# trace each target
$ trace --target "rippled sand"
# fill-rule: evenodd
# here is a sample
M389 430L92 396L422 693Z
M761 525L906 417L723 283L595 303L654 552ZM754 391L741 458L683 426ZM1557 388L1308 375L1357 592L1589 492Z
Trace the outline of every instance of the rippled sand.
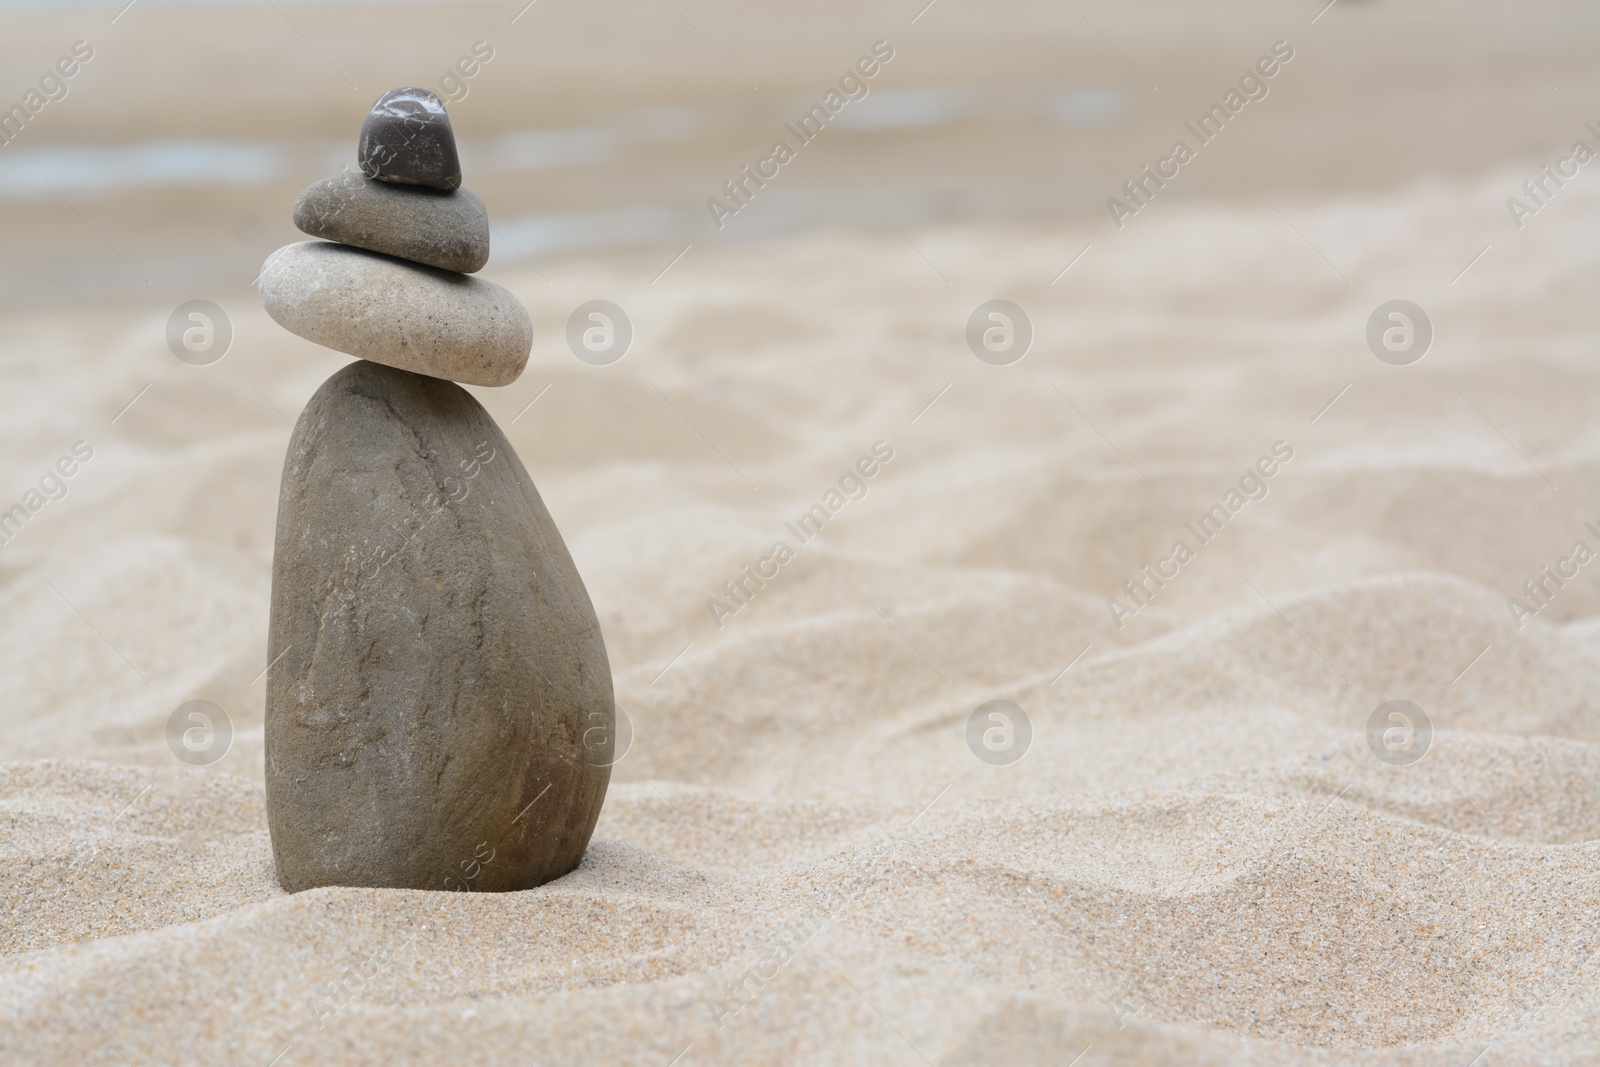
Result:
M1333 200L1279 202L1305 238L1269 207L1170 212L1117 233L975 227L811 236L778 246L694 250L652 286L672 250L551 263L539 276L503 276L532 308L538 337L527 375L508 390L478 390L533 472L592 592L634 733L583 867L548 887L508 896L328 889L287 897L274 883L260 787L262 693L272 523L288 418L344 359L287 336L240 298L234 351L210 368L182 366L159 343L167 308L7 320L0 355L31 396L73 397L71 406L5 401L3 481L19 494L79 438L95 456L0 555L1 754L0 1059L13 1064L688 1063L1439 1064L1588 1063L1600 1057L1597 920L1600 588L1586 570L1519 631L1505 600L1600 520L1591 298L1600 274L1600 188L1573 184L1553 214L1517 234L1498 217L1521 172ZM1105 605L1278 440L1295 452L1249 506L1121 630ZM717 628L706 605L880 439L895 457L744 609ZM628 309L638 336L621 364L586 368L564 349L566 312L600 293ZM1032 312L1034 350L1010 368L979 364L961 340L967 313L999 295ZM163 736L172 708L200 696L227 708L237 736L218 765L178 770ZM1420 364L1384 366L1362 340L1370 310L1395 296L1423 305L1438 336ZM1390 698L1424 706L1437 732L1421 763L1390 768L1367 749L1367 716ZM968 713L989 699L1013 700L1031 717L1032 748L1010 768L982 764L965 744ZM1495 247L1453 285L1488 233Z

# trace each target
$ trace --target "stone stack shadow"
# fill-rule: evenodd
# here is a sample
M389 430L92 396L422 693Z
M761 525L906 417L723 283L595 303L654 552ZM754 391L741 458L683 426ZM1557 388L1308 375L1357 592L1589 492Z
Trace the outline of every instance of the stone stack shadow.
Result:
M384 94L367 117L359 142L360 173L345 172L308 187L295 207L295 223L315 240L285 246L267 259L259 284L271 318L300 337L360 358L319 387L293 429L282 476L273 569L265 732L267 815L279 881L290 892L331 885L425 889L513 890L537 886L579 864L603 804L615 742L611 674L596 615L577 570L529 475L491 415L459 384L503 387L520 376L531 350L531 322L511 292L471 275L488 261L489 225L483 202L464 188L449 116L434 93L409 87Z

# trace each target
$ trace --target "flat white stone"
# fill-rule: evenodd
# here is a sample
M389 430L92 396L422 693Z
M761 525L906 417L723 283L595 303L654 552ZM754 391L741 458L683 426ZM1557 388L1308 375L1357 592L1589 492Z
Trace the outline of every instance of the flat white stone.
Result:
M274 251L264 266L259 284L266 311L277 323L298 336L344 353L403 370L472 385L505 386L519 378L531 352L532 328L528 312L510 292L486 280L413 264L341 244L309 240Z

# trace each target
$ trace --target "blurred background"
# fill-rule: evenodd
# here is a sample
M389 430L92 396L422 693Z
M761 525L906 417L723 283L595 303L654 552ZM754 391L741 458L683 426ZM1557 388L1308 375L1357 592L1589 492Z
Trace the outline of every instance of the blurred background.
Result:
M448 98L469 182L496 218L496 266L511 267L602 249L771 241L813 228L994 222L1109 224L1104 200L1163 151L1275 41L1289 40L1297 56L1259 102L1162 199L1235 203L1255 200L1245 175L1269 196L1332 195L1483 171L1566 144L1595 113L1599 14L1586 3L1361 0L1200 3L1000 2L737 4L708 0L538 0L534 4L230 2L4 2L0 65L8 106L78 40L95 56L0 155L0 208L5 218L0 301L15 306L245 292L267 253L295 237L288 210L300 188L352 161L354 133L372 99L401 82L429 86ZM704 204L879 40L890 42L896 57L751 210L717 230ZM472 78L452 74L476 46L492 56Z

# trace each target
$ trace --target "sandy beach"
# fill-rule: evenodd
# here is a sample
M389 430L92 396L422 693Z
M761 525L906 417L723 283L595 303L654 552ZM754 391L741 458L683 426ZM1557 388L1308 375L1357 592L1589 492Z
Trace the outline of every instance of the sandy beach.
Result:
M288 208L380 83L404 84L412 57L339 52L362 9L290 9L363 91L307 89L303 130L276 116L258 134L294 148L270 182L32 199L0 146L0 194L17 227L3 269L20 279L32 257L82 284L61 299L10 289L1 331L0 507L22 500L69 455L75 471L0 549L0 1062L20 1064L1079 1064L1583 1065L1600 1057L1600 562L1600 492L1593 292L1600 283L1600 181L1587 165L1519 229L1505 202L1586 133L1571 11L1551 6L1523 38L1537 69L1466 12L1431 27L1462 50L1416 61L1460 76L1409 88L1401 68L1310 43L1320 29L1343 48L1389 5L1352 3L1280 33L1261 6L1227 6L1181 66L1182 25L1087 12L1162 82L1159 99L1095 32L1015 4L1054 45L1099 64L1068 89L1125 93L1127 113L1050 143L1019 118L840 134L718 233L700 203L763 148L767 130L911 12L826 10L781 63L744 16L695 10L720 46L762 77L761 107L727 104L717 57L660 87L598 63L589 114L515 101L559 76L508 40L458 117L469 180L502 218L575 217L573 247L497 249L487 273L530 308L536 339L526 373L509 388L473 389L531 471L595 602L630 735L583 866L540 889L503 894L328 888L287 895L275 880L262 791L264 674L277 487L293 418L344 358L276 328L250 287L249 265L294 236ZM256 76L119 140L113 76L174 23L172 8L127 13L128 52L107 41L34 150L117 149L178 134L222 138L219 109L266 92ZM1307 40L1259 108L1118 229L1102 202L1283 36ZM1049 55L999 62L980 15L945 0L884 69L882 89L1029 82ZM617 128L642 106L694 108L708 134L617 143L612 156L525 172L491 166L498 139L529 129ZM1462 147L1384 156L1385 133L1325 95L1342 84L1391 94L1397 124L1499 95L1470 144L1445 120L1422 136ZM906 191L913 166L966 159L988 131L1032 172L1029 195L996 207L962 193L962 162ZM8 12L7 68L27 72L116 11ZM227 357L203 368L173 359L164 332L177 302L216 299L234 329ZM973 308L1000 297L1026 308L1034 337L1025 358L1002 367L977 360L963 336ZM635 338L621 362L590 367L567 348L568 314L595 297L626 308ZM233 741L219 762L185 767L168 747L168 718L193 698L225 708ZM1383 363L1365 340L1373 309L1400 298L1427 310L1433 342L1420 362ZM1385 764L1369 739L1375 709L1399 699L1425 710L1433 733L1420 761ZM999 699L1025 712L1030 740L1015 763L986 763L969 741L973 709ZM615 241L598 219L648 207L698 227ZM1357 179L1308 152L1317 132L1377 161ZM448 46L414 62L443 70L489 8L462 6ZM601 13L556 4L543 33L598 29ZM847 213L805 205L844 177L865 193ZM847 496L818 535L798 523L831 493ZM782 540L792 555L763 583L742 581ZM1397 13L1396 32L1428 32L1423 15ZM160 218L188 196L195 207L164 233ZM1229 521L1193 530L1221 502Z

